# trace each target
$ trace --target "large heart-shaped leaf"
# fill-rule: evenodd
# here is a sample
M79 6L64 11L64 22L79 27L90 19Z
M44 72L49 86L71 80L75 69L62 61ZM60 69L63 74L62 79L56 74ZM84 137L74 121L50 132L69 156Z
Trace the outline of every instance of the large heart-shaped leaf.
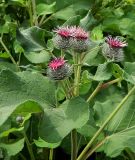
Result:
M16 73L11 72L13 71L7 70L3 70L0 74L0 120L0 125L2 125L14 110L21 105L25 107L31 107L38 104L38 108L40 106L44 108L45 108L51 105L51 106L55 104L55 92L54 94L55 88L54 83L47 78L37 73L26 72ZM33 101L36 103L29 102L29 105L28 105L27 101ZM37 111L37 107L35 107L36 112ZM31 110L33 113L33 111L34 110L29 109L29 111Z
M43 50L45 47L45 43L44 39L45 35L45 30L42 29L38 27L34 26L34 27L29 28L21 31L17 30L17 39L20 43L26 52L30 52L39 51Z
M88 103L85 102L82 98L78 97L70 100L66 100L59 108L47 109L44 110L45 113L44 114L43 118L39 127L39 134L41 138L50 143L53 143L61 141L70 131L76 128L81 128L88 120L89 116Z
M108 155L106 156L112 157L112 158L117 156L120 155L120 154L122 151L123 150L126 148L130 148L132 152L133 151L135 154L135 142L134 144L135 140L135 126L130 128L129 128L122 131L114 134L110 136L108 136L103 146L104 152Z

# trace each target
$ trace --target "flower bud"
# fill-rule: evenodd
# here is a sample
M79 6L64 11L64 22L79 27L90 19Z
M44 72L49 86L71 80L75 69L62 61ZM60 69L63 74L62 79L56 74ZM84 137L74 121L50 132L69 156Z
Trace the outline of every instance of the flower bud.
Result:
M88 50L89 44L88 33L81 28L82 27L70 26L72 27L66 26L68 27L60 27L57 29L53 31L56 32L56 36L53 39L54 44L57 48L62 49L67 49L71 48L77 52L82 53L80 52L84 52Z
M53 80L62 80L68 77L72 74L72 67L67 63L66 62L63 58L56 58L54 59L50 62L48 67L47 72L48 77L49 77Z
M73 26L75 27L71 27L72 38L73 37L74 38L73 41L73 45L72 43L73 48L75 51L80 53L83 52L87 51L89 47L89 45L88 32L85 31L80 27Z
M123 41L118 37L113 38L110 36L106 38L105 41L105 42L102 46L102 53L105 58L116 62L119 62L124 60L124 56L123 47L127 46L127 43L124 41Z
M86 52L88 50L89 46L89 40L79 39L74 39L73 47L74 51L79 53Z
M60 27L57 29L53 31L57 33L56 34L54 38L53 37L53 42L56 47L56 48L61 49L66 49L70 48L72 44L72 41L70 29L67 25L67 27Z
M16 122L19 124L23 122L24 118L24 117L19 115L19 116L16 117Z

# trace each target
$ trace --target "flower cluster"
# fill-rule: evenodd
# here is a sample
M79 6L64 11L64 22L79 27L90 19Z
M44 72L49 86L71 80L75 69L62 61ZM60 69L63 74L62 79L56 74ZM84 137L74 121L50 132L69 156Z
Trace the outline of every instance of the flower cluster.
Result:
M123 61L124 57L123 51L123 47L126 47L128 44L124 41L121 40L120 37L116 37L114 38L111 36L109 36L105 38L105 42L102 46L102 53L105 58L113 61L118 62Z
M54 38L53 39L54 44L57 48L62 49L72 49L76 52L81 53L87 51L89 47L89 43L88 32L87 32L80 27L74 26L68 26L64 27L59 27L55 30L53 31L56 33ZM104 42L102 46L102 53L104 57L108 60L114 61L115 62L119 62L123 60L124 59L123 48L127 46L127 45L128 44L119 37L115 37L110 36L106 37ZM47 73L48 77L49 77L54 80L62 80L72 75L72 68L67 62L64 58L60 57L61 58L56 58L51 61L48 66Z
M56 58L54 59L49 63L47 73L48 77L49 77L54 80L62 80L68 77L72 74L72 67L65 61L67 60L64 60L64 58L59 57L61 58Z
M71 48L77 52L82 53L80 52L84 52L88 50L89 44L88 33L81 28L82 27L70 26L72 27L67 26L65 27L59 27L55 30L54 31L56 34L54 38L53 39L54 44L57 48L62 49L69 49Z

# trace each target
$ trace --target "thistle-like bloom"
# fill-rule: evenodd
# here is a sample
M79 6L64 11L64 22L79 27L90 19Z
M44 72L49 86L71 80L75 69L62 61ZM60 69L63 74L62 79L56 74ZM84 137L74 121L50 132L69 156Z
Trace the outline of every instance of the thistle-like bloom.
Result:
M53 31L57 34L56 35L53 39L53 41L56 47L60 49L66 49L71 48L75 50L77 52L84 52L88 50L89 44L88 33L81 28L82 27L70 26L72 27L67 26L65 27L60 27L57 29Z
M72 74L72 68L67 62L67 61L60 57L61 58L56 58L51 61L48 66L47 73L48 77L49 77L54 80L62 80L68 77Z
M71 31L73 39L72 43L74 43L72 45L74 50L77 52L79 52L79 53L87 51L89 47L89 45L88 32L84 31L81 27L79 27L73 26L75 27L71 27Z
M57 47L55 48L62 49L67 49L71 47L72 46L71 39L71 32L69 27L67 26L65 27L59 27L55 30L53 31L57 34L56 35L53 39L54 45Z
M105 42L102 46L102 53L105 58L113 61L118 62L123 61L124 59L123 47L126 47L128 44L124 41L121 40L120 37L116 37L114 38L111 36L109 36L105 38Z
M126 42L127 41L123 41L118 37L112 38L112 36L109 36L105 38L105 40L109 45L111 47L118 48L122 48L128 45Z

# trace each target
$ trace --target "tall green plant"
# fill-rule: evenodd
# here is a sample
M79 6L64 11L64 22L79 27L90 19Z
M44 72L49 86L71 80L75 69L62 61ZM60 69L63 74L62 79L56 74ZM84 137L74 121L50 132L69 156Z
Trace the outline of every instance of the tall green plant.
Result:
M102 159L110 160L111 159L125 159L135 160L135 145L134 147L135 131L134 98L135 83L134 72L134 34L134 2L125 0L121 1L100 1L89 0L59 1L55 1L29 0L25 1L21 0L13 0L9 1L3 1L0 5L1 11L0 20L0 114L0 157L12 159L43 159L47 160L60 159L59 152L61 152L62 159L83 160L87 159L92 156L97 160Z

